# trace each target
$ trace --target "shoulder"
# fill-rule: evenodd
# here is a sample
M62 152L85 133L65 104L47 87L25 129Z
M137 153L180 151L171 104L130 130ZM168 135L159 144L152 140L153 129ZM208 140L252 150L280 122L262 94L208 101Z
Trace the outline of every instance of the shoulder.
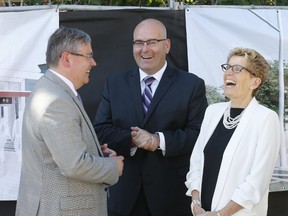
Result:
M167 79L171 79L178 88L183 89L181 88L186 89L187 92L189 88L192 91L197 89L202 92L206 91L205 90L205 83L203 79L192 73L176 68L167 66L166 70L163 75L164 77L165 75Z
M216 111L223 110L223 111L228 107L229 103L230 102L221 102L217 103L211 104L207 107L206 112L212 112L212 113Z
M122 71L111 75L105 80L104 91L110 91L111 94L122 92L125 90L129 90L132 85L132 87L133 89L140 85L140 77L139 73L137 69L134 70Z
M140 76L139 75L138 70L136 69L130 69L130 70L118 72L109 76L107 79L109 81L121 80L121 79L125 80L129 78L130 77Z
M260 118L264 118L265 116L275 118L279 119L278 118L278 114L273 110L259 103L258 103L255 109L256 109L254 113L258 115Z
M203 81L203 79L198 76L197 75L187 71L176 68L175 67L167 66L167 71L169 71L175 75L180 77L184 79L193 80Z
M276 115L277 117L277 113L271 109L264 105L260 103L259 102L256 98L257 97L253 97L248 106L246 109L248 109L252 112L253 112L254 117L255 116L259 116L261 117L262 115L262 119L265 115L271 114L269 115Z

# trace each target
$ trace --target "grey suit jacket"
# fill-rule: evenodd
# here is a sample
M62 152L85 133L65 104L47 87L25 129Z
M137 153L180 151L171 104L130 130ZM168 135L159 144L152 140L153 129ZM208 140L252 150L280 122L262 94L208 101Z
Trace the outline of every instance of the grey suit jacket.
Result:
M45 215L49 216L66 215L93 216L103 216L107 215L107 185L115 184L119 178L116 164L112 158L107 157L103 157L98 140L91 123L84 109L70 88L60 79L54 74L48 70L45 74L37 83L29 98L26 106L23 120L22 147L23 158L19 191L16 212L16 216L24 216Z

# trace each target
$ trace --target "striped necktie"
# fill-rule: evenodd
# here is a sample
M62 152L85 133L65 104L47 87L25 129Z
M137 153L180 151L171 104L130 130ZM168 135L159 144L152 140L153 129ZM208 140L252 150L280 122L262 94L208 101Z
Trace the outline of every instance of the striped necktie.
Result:
M154 77L146 76L148 77L144 78L145 86L144 91L142 97L143 105L144 109L144 113L146 114L149 106L151 102L153 96L152 95L152 91L151 86L155 79Z

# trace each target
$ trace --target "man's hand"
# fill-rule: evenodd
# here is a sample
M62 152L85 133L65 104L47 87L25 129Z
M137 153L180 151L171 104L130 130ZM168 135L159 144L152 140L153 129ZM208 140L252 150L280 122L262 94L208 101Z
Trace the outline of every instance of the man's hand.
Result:
M160 141L159 136L156 134L152 134L147 131L142 129L138 127L131 127L131 132L132 140L133 144L139 148L141 148L150 151L154 151L159 147Z
M113 157L117 156L117 153L113 150L108 148L108 144L105 144L101 146L101 149L105 157Z
M120 177L123 173L124 161L123 163L124 157L122 156L113 156L115 157L111 157L115 160L118 170L118 173Z

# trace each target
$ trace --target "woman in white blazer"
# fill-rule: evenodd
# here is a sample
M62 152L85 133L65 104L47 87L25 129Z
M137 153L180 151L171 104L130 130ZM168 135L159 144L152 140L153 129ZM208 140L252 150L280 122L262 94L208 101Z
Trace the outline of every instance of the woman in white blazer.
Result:
M190 163L190 169L187 175L187 180L185 183L188 189L186 195L192 196L192 200L191 209L194 216L263 216L267 215L269 185L276 162L280 145L280 124L277 114L273 111L259 104L254 97L257 91L265 81L269 72L269 65L265 59L256 51L251 49L235 48L229 53L226 64L221 65L224 75L224 89L225 95L231 100L228 102L213 104L207 108L199 136L191 156Z

